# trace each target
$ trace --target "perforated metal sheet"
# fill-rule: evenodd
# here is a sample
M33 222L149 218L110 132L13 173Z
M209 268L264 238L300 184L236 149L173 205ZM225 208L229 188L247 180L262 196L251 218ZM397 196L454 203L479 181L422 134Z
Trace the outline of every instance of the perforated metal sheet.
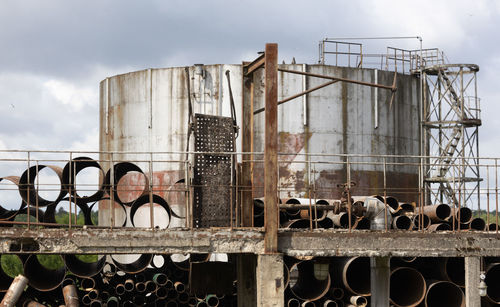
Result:
M225 154L196 154L194 158L193 183L194 187L193 210L193 224L195 228L204 227L217 227L230 226L231 220L231 209L234 203L235 195L231 188L232 178L232 168L231 155ZM195 151L202 152L233 152L235 147L234 144L234 130L232 118L200 114L195 114L194 131L195 129Z

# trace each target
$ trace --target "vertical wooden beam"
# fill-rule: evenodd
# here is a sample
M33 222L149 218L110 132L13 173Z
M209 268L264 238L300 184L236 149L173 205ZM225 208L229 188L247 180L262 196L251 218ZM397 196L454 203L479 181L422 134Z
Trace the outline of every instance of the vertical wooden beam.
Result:
M242 69L242 130L241 132L242 152L253 152L253 147L252 141L253 137L253 73L246 77L244 69ZM241 183L242 187L241 198L241 216L242 226L251 228L253 220L253 206L252 183L252 177L251 162L246 162L252 160L253 158L251 154L244 154L242 158L242 166Z
M278 77L278 45L274 44L266 44L265 53L265 124L266 122L265 133L264 168L265 223L265 232L264 245L266 253L277 253L278 249L278 240L277 236L278 226L278 211L277 190L278 180L277 176L278 172L278 157L277 152L278 146L277 119Z

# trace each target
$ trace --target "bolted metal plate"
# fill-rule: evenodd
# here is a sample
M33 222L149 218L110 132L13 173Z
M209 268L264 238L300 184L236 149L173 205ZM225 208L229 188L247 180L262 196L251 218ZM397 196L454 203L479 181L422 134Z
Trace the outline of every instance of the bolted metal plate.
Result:
M193 209L193 224L195 228L204 227L219 227L230 226L232 208L234 203L235 195L232 189L233 163L229 154L195 154L194 158L193 181L194 188ZM235 147L234 140L234 128L232 118L200 114L195 114L194 128L195 142L195 151L200 152L233 152Z

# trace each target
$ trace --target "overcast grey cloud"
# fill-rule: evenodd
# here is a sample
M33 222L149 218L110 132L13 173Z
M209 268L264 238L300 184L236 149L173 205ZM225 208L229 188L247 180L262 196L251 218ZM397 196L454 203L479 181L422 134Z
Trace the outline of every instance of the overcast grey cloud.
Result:
M239 63L243 60L252 60L267 41L279 43L280 60L289 62L294 56L298 62L313 63L317 62L317 42L324 37L408 36L419 35L423 37L424 47L438 47L446 52L451 62L462 63L467 62L480 64L479 91L482 101L484 125L480 129L481 152L486 155L497 155L497 132L500 128L497 103L500 97L498 88L497 73L500 69L499 43L497 38L500 27L500 2L493 0L465 1L421 1L417 2L383 0L349 1L124 1L2 0L0 4L0 94L0 149L57 149L98 150L98 85L100 80L115 74L152 67L181 66L196 63ZM363 42L369 52L384 52L387 45L418 49L418 40Z

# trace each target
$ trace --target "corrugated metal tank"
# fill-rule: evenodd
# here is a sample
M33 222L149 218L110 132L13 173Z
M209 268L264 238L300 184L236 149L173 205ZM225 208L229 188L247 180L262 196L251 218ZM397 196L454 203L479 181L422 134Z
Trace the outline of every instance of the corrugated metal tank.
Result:
M340 82L298 98L278 107L279 127L279 151L290 154L281 157L280 174L281 196L309 196L308 187L315 186L317 198L338 198L340 192L335 186L346 181L346 168L343 157L304 157L304 153L388 155L419 155L419 80L413 76L398 74L396 98L391 108L389 102L392 91L353 84ZM187 141L188 103L185 68L150 69L115 76L103 80L100 85L100 151L185 151ZM241 65L207 65L189 67L192 98L195 113L230 116L229 92L225 74L226 70L230 70L232 90L236 105L238 125L241 125L241 96L242 90ZM392 85L394 72L321 65L283 64L281 68L304 71L381 84ZM352 180L356 182L358 194L379 194L381 189L371 189L382 186L383 165L352 165ZM320 84L326 80L279 72L279 100ZM418 186L418 167L388 167L387 169L387 187L401 188ZM179 163L153 164L154 185L170 186L184 176L183 166ZM265 121L263 113L255 115L255 152L263 151ZM256 109L264 105L263 73L258 71L254 76ZM114 161L125 160L150 159L146 154L139 157L125 154L115 154ZM307 163L298 162L306 159L329 161L333 164L314 164L314 171L308 172ZM258 162L255 166L254 185L262 185L262 167ZM400 197L415 201L414 195L399 193ZM139 163L144 171L149 172L149 167L147 162ZM99 212L104 218L106 209L102 205ZM257 197L263 192L257 188L254 192ZM241 140L237 139L237 147L240 152ZM182 200L170 200L181 205ZM109 159L108 155L102 155L101 159ZM172 155L163 159L175 159Z

